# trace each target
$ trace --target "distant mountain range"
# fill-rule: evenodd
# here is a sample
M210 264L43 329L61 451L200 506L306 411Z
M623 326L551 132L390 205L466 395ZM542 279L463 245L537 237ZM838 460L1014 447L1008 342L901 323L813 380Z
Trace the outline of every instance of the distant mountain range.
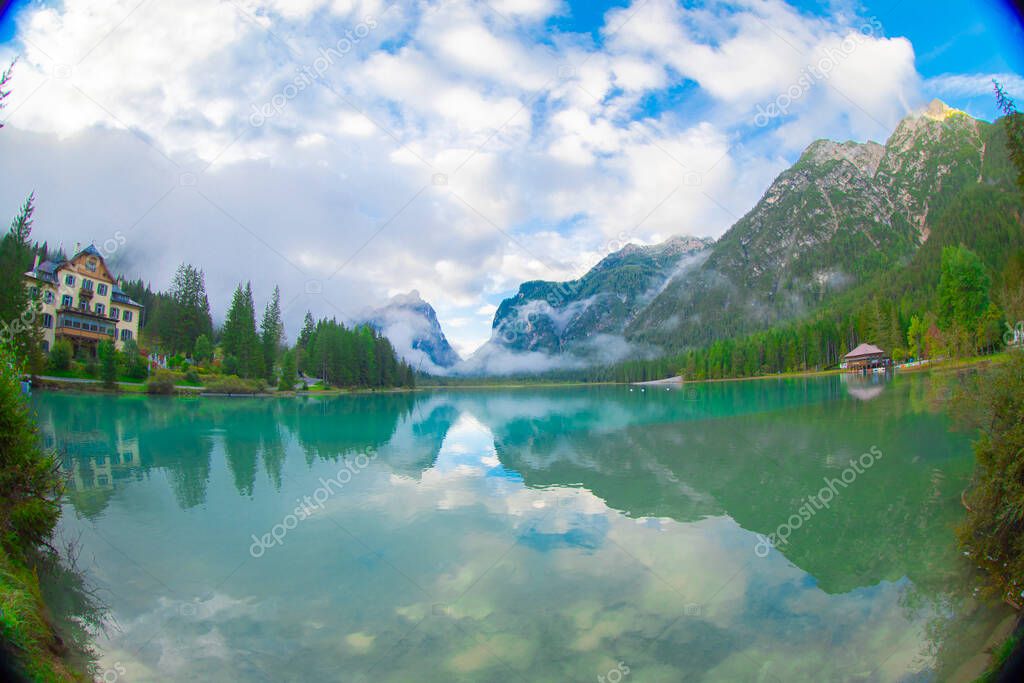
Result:
M1008 179L1004 155L989 153L1002 148L999 130L935 100L925 111L904 118L886 144L818 140L809 146L797 162L774 181L760 201L716 242L703 265L675 279L627 328L626 338L670 349L699 346L721 338L751 331L810 312L829 297L905 262L930 235L932 220L969 187Z
M563 358L563 368L704 346L718 339L737 336L811 313L832 298L882 274L902 269L928 240L942 216L977 205L978 193L1012 192L1014 172L1008 160L1002 126L979 121L935 99L926 109L903 118L885 144L819 140L809 145L795 164L778 176L755 206L716 241L680 236L654 246L629 245L608 256L577 280L566 282L532 281L523 283L515 296L502 301L494 316L491 340L464 366L466 371L491 372L499 369L484 362L502 355L526 358Z
M446 338L432 306L421 298L418 291L414 290L406 294L392 297L387 304L365 314L363 320L388 337L398 353L416 370L427 372L444 372L462 360Z
M492 343L514 351L538 351L550 353L575 352L592 352L595 341L609 335L620 336L636 315L654 299L669 280L701 261L703 252L712 244L712 240L692 237L675 237L661 244L650 246L628 245L604 258L581 278L570 282L531 281L522 284L516 296L503 301L497 309L492 326Z

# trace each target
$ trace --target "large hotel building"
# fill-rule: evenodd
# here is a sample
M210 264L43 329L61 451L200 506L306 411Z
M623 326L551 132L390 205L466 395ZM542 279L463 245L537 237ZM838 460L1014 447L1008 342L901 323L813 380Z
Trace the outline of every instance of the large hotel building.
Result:
M83 348L94 354L99 341L111 340L120 351L126 341L137 338L143 307L125 294L109 270L101 254L93 244L78 251L69 259L56 262L48 260L40 263L38 257L32 269L25 274L26 284L38 297L42 305L40 322L44 337L43 350L49 352L56 340L64 338L72 342L76 352Z

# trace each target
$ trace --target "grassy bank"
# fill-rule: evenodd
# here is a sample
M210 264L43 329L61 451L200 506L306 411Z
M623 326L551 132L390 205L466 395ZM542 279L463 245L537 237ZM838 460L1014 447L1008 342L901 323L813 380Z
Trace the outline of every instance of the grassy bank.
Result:
M13 557L4 550L0 548L0 635L7 658L20 670L16 673L32 681L52 682L89 681L87 674L67 663L69 652L63 641L56 635L42 597L37 571L33 564Z
M49 544L60 513L59 501L63 492L63 481L56 454L43 451L35 422L20 388L21 368L13 351L7 345L0 345L0 647L3 651L3 663L9 670L5 672L8 678L42 681L64 681L87 680L85 673L77 673L65 660L66 651L47 614L39 583L41 559L48 552Z

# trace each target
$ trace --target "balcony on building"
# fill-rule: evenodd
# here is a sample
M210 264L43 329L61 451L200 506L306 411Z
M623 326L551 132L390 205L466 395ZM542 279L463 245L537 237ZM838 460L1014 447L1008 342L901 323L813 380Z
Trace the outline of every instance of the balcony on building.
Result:
M114 339L116 332L116 327L114 322L105 316L74 309L62 308L58 313L55 332L57 336L62 336L85 342L95 342Z

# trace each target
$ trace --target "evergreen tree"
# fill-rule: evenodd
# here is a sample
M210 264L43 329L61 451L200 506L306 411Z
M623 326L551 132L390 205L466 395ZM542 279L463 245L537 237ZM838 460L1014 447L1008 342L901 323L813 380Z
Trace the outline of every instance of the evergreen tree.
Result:
M32 370L38 370L42 364L40 347L41 329L38 317L39 293L26 288L23 275L31 266L34 248L30 241L34 206L34 193L28 197L13 221L9 230L0 241L0 337L13 343L15 351L21 359L25 359Z
M398 357L390 341L377 333L370 326L361 326L350 329L335 320L323 320L311 325L311 316L308 317L299 341L305 341L305 347L296 346L294 353L303 348L300 367L307 374L321 378L327 383L337 386L357 386L371 388L399 386L413 386L414 380L412 369Z
M294 389L297 381L296 358L296 349L291 349L284 352L282 356L281 367L281 374L278 386L279 391L290 391Z
M1008 261L1003 271L1001 279L1001 286L998 293L999 303L1012 327L1024 319L1024 251L1017 251Z
M139 323L140 329L149 327L154 315L156 307L157 296L164 297L167 295L154 293L151 289L148 283L144 283L141 279L131 280L122 279L121 289L132 299L138 302L144 307ZM53 256L50 260L60 260L60 256Z
M1004 115L1003 124L1005 129L1007 141L1007 149L1010 159L1017 171L1017 183L1020 190L1024 193L1024 115L1017 111L1016 105L998 82L994 82L997 106Z
M108 388L114 388L116 385L118 370L118 362L117 353L113 342L109 341L101 341L98 347L98 354L100 361L101 378L104 386Z
M256 330L255 315L251 283L246 283L245 289L240 284L236 289L225 322L222 334L222 345L227 362L228 357L232 358L237 366L236 370L239 375L246 378L263 377L263 356L260 338Z
M212 320L203 272L190 264L182 263L178 268L173 279L170 293L172 319L168 337L165 341L173 352L192 352L199 335L212 335Z
M315 331L315 322L311 312L307 311L305 315L303 327L297 339L297 347L306 349Z
M265 310L261 325L261 340L265 377L268 382L273 382L274 368L284 336L284 329L281 317L280 296L280 289L275 286L272 297Z
M213 357L213 347L209 338L206 334L202 334L196 339L193 351L193 357L197 362L202 363L208 362Z

